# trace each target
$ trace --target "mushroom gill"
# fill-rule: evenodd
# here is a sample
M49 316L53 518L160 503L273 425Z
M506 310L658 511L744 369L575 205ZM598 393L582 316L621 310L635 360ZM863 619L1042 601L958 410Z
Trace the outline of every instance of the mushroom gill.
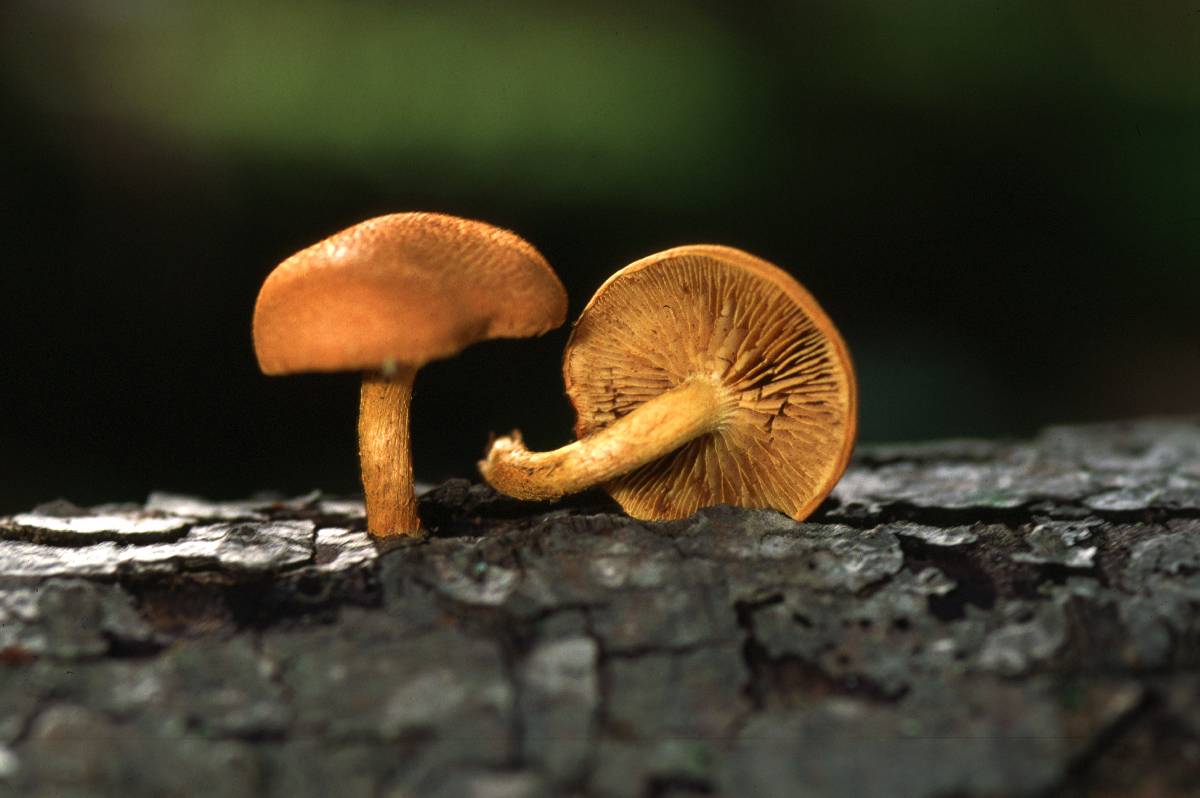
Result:
M637 426L650 430L627 442L631 452L620 465L608 461L601 474L605 487L631 516L649 519L681 518L704 506L725 503L746 507L773 508L802 519L826 496L844 469L854 442L856 391L852 366L840 335L812 297L787 272L739 250L707 244L675 248L638 261L612 276L593 297L576 324L564 358L564 380L577 414L576 435L575 452L566 457L524 461L519 440L501 439L481 469L497 488L506 493L506 460L525 466L518 482L544 479L553 488L563 484L591 441L608 437L608 431ZM650 423L637 423L638 416L649 411L659 416ZM647 458L645 441L658 452ZM577 490L585 480L575 479L570 489Z

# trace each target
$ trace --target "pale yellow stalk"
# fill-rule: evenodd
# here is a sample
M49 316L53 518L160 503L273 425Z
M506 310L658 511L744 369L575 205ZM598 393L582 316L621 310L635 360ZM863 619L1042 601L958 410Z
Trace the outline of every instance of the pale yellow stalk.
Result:
M484 479L501 493L520 499L535 500L552 499L606 482L666 455L694 439L716 429L728 415L732 405L728 391L711 379L692 379L650 399L608 426L584 439L550 452L531 452L526 449L518 431L494 441L485 459L478 464Z

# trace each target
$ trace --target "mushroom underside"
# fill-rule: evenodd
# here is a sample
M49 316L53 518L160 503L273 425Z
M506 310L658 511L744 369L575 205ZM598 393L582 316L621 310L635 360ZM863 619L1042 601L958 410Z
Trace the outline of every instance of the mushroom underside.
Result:
M576 431L580 444L613 425L625 423L659 398L701 381L718 387L723 409L696 433L693 425L678 422L678 427L692 432L653 460L630 456L629 466L603 484L631 516L654 519L682 518L705 506L723 503L780 510L798 518L808 513L828 492L845 466L854 427L854 381L840 338L815 303L788 275L756 259L749 269L705 253L673 257L621 272L597 293L575 327L563 366L567 389L578 415ZM691 412L685 402L678 412Z

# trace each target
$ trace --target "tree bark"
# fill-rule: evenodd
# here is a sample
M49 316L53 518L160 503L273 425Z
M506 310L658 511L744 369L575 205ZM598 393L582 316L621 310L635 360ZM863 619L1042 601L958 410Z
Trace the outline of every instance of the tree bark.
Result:
M424 492L419 507L428 540L369 540L361 501L320 496L221 503L156 493L145 504L79 508L61 501L0 520L0 795L142 795L206 793L250 796L354 794L477 795L980 796L1187 795L1200 762L1200 421L1180 420L1056 428L1026 442L956 441L862 449L833 495L809 522L798 524L778 513L718 507L670 524L634 521L598 492L552 504L520 503L459 479Z

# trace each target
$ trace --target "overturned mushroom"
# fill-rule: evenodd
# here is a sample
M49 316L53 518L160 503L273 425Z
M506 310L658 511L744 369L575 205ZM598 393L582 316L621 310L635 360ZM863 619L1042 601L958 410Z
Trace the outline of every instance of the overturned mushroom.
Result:
M576 442L546 454L527 451L519 434L495 440L479 470L499 492L523 499L549 499L601 483L631 516L646 519L682 518L702 507L722 503L755 508L774 508L801 520L815 509L845 470L856 432L856 383L848 352L835 327L807 291L780 268L740 250L711 244L673 248L637 261L611 277L596 293L576 323L564 357L563 369L567 392L577 413Z
M451 356L481 339L535 336L563 324L566 310L566 291L548 264L532 245L512 233L480 222L431 213L401 213L371 219L342 231L286 259L266 279L258 296L253 323L254 344L262 372L273 375L312 371L363 371L358 429L360 460L369 529L375 536L418 535L420 525L413 491L409 431L409 408L414 374L426 362Z

